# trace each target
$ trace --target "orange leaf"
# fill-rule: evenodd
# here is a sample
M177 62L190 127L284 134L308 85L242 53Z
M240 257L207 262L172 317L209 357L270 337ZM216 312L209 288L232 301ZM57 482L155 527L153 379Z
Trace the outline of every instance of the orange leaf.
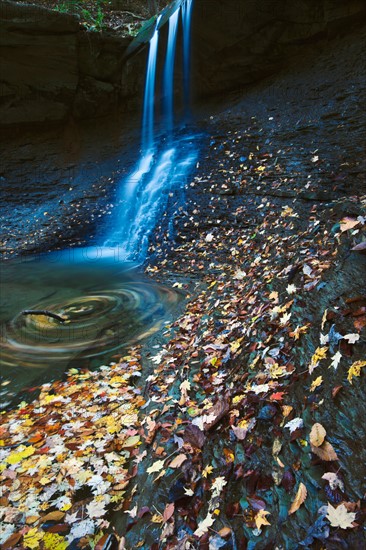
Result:
M307 491L306 486L302 483L300 483L299 487L294 500L292 503L288 513L289 513L289 515L296 512L300 507L303 503L307 497Z

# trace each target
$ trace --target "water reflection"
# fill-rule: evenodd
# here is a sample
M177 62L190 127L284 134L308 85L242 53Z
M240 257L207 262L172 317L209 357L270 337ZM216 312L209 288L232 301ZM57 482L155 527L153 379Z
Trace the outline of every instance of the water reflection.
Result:
M1 329L0 372L4 385L1 390L2 401L8 401L9 394L19 391L25 386L59 377L69 367L92 367L111 360L112 355L128 344L137 342L161 328L164 322L168 322L181 296L175 291L154 283L138 273L135 264L119 261L118 248L89 247L55 253L35 258L15 260L1 264L2 304L0 312ZM65 319L65 323L47 315L22 315L23 310L47 310Z

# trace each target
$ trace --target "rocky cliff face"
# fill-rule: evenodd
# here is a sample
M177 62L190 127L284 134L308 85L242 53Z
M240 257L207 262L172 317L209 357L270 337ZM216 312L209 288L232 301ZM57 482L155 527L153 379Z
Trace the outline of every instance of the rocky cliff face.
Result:
M70 117L77 120L98 117L111 113L116 109L128 112L141 107L147 48L126 61L123 56L132 40L113 34L86 32L75 17L27 4L16 4L8 0L0 1L0 58L1 66L0 85L0 124L8 127L15 124L60 122ZM196 96L219 94L248 85L278 71L291 59L300 54L307 44L316 44L318 39L328 39L351 30L353 26L366 22L366 3L362 0L258 0L194 0L192 39L193 82ZM159 67L163 66L165 49L164 45L160 49ZM166 28L161 30L161 43L166 40Z
M144 75L144 56L134 60L134 69L131 73L129 64L123 63L123 55L131 39L108 34L88 32L82 29L77 19L67 14L47 10L36 6L2 1L0 14L1 76L0 116L1 124L5 126L22 123L58 122L70 116L76 119L97 117L109 113L118 106L127 110L138 101Z
M366 24L366 5L364 0L227 0L195 0L193 19L194 80L196 84L197 95L214 94L247 85L277 71L291 58L300 54L305 45L318 39L330 39L337 35L349 32L355 25Z

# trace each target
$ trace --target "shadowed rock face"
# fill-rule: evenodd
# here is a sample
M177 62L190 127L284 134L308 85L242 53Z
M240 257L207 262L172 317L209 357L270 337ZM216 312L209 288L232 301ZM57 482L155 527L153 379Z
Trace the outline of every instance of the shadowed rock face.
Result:
M1 65L0 86L0 125L9 127L15 124L59 122L69 118L84 119L100 117L118 110L127 112L141 108L145 71L146 49L126 61L123 57L132 39L101 33L84 31L75 17L27 4L18 4L5 0L0 2L0 61ZM193 72L192 79L197 97L218 94L245 86L279 70L292 58L299 55L307 43L315 43L318 38L326 38L350 31L353 26L366 21L366 6L364 0L247 0L194 0L193 23ZM165 47L159 49L159 65L164 63ZM166 30L162 29L162 43L166 40Z
M135 61L135 70L133 75L122 59L131 39L100 33L94 33L83 30L76 18L68 14L51 11L37 6L16 4L9 1L2 1L0 7L0 32L1 92L0 114L1 124L5 126L22 123L34 123L57 122L71 116L77 119L98 117L109 113L120 104L129 109L130 100L136 101L136 91L141 88L144 75L143 62Z
M325 38L350 31L355 24L366 23L366 4L361 0L282 0L203 0L195 0L193 19L194 81L197 86L197 95L214 94L249 84L275 72L284 65L288 59L299 54L306 43L313 42L320 38Z

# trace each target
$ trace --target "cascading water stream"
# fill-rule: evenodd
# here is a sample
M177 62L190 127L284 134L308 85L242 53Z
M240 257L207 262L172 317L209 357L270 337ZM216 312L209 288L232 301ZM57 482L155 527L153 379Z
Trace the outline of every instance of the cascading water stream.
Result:
M183 60L184 68L183 66L184 89L184 100L185 112L186 116L189 112L190 100L190 85L191 63L191 26L192 14L193 0L186 0L182 6L182 13L183 35Z
M154 33L150 41L146 76L143 113L142 142L142 147L144 152L152 148L154 140L154 120L155 98L155 89L156 71L158 48L158 44L159 34L158 27L160 20L160 15L157 20Z
M164 110L166 128L170 138L173 130L173 117L174 77L175 56L177 36L177 32L180 9L178 9L172 15L169 20L169 29L167 47L166 59L164 77L164 91L165 93Z
M163 133L168 134L168 146L165 148L158 145L155 134L155 98L160 16L156 21L154 33L150 41L146 75L142 128L142 155L131 175L122 182L119 199L120 203L115 222L116 226L104 244L106 248L118 250L118 258L124 260L143 260L147 252L151 234L168 203L169 195L172 189L183 186L197 156L197 150L193 143L193 136L173 140L174 118L174 74L177 38L180 15L180 6L170 15L163 79ZM185 0L182 4L182 9L184 60L185 104L189 103L190 41L191 13L193 1Z

